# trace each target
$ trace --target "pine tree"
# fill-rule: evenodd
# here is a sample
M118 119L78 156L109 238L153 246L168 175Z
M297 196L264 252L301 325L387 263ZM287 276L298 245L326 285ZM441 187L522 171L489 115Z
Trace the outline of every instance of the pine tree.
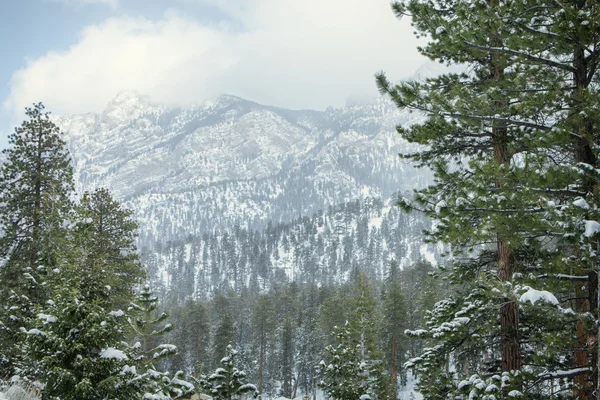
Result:
M381 365L365 358L360 344L349 328L349 323L342 327L336 327L335 338L335 344L325 347L325 357L319 364L321 379L318 386L326 392L329 398L336 400L365 398L362 396L367 396L372 399L387 399L387 386L384 380Z
M322 350L325 346L326 335L319 325L319 309L320 303L316 286L309 286L306 291L306 295L302 302L301 321L297 336L297 343L298 355L296 359L297 379L296 386L301 385L305 393L315 393L317 381L315 366L320 360Z
M582 315L575 332L580 339L575 351L552 357L563 349L552 338L566 333L551 323L541 325L538 316L522 312L518 307L520 291L529 290L517 283L524 269L540 272L526 280L537 287L551 286L565 293L565 287L547 281L575 272L575 281L588 274L587 297L594 297L595 269L581 253L573 243L583 243L581 221L590 218L589 212L574 207L584 197L593 202L594 173L582 172L595 164L593 129L598 123L594 82L597 78L598 52L598 8L593 0L568 3L543 1L431 2L414 0L394 3L393 7L398 16L411 13L418 35L430 35L431 41L420 51L436 61L469 65L466 73L444 75L421 82L408 82L392 86L382 74L377 78L380 89L391 96L399 107L420 111L428 115L425 123L398 131L407 140L425 145L428 149L408 156L422 165L432 166L436 176L436 184L416 194L416 202L402 201L405 209L420 209L441 222L429 239L452 244L455 257L452 279L469 287L436 311L429 322L441 324L457 324L457 330L445 336L467 335L454 343L475 345L482 356L489 359L487 374L499 367L494 361L499 355L501 372L507 373L528 366L518 379L534 382L517 386L531 391L526 396L544 395L552 390L551 376L575 377L574 395L589 398L586 367L590 362L584 342L587 305L580 302L573 307ZM499 301L500 329L481 322L481 316L466 311L477 300L487 305L493 299ZM451 314L452 310L463 312L460 318L469 318L468 329ZM492 341L474 340L486 337L501 338L498 356ZM537 349L520 346L525 341L541 346ZM556 319L561 320L560 310L555 307ZM541 364L537 354L548 355ZM570 296L582 297L581 289ZM568 372L571 362L576 368Z
M87 282L88 286L86 290L93 291L106 284L111 287L110 307L116 309L127 308L133 297L133 289L146 276L140 262L135 243L137 231L137 224L132 217L133 212L121 206L119 202L114 200L107 189L101 188L91 193L85 192L76 209L76 224L73 230L73 238L75 249L81 268L90 268L95 270L87 278L95 277L103 282L101 286L99 282L91 280Z
M50 396L63 399L128 399L141 397L143 390L122 372L128 371L132 362L132 356L124 342L126 325L124 313L120 311L107 311L98 299L92 301L84 297L75 283L81 277L77 275L75 279L70 280L71 288L66 288L54 295L42 313L37 314L36 328L29 329L21 328L27 338L28 350L35 363L29 367L38 379L45 383L45 392ZM110 291L104 287L102 294L106 297L110 296Z
M194 392L194 386L183 379L183 372L179 371L171 378L168 372L158 371L156 365L160 360L177 354L177 346L170 344L161 343L156 340L174 328L170 323L163 324L169 316L164 312L158 314L158 298L151 291L149 285L145 285L139 293L129 309L127 320L133 337L136 342L129 350L135 363L135 370L128 369L135 381L145 392L157 399L165 399L178 398L185 394L190 394Z
M372 358L376 357L379 358L382 354L379 346L380 342L380 319L373 290L365 274L359 273L355 279L351 286L350 305L350 311L348 317L348 328L354 336L359 345L362 359Z
M291 319L289 317L285 319L281 333L280 346L281 360L279 364L282 386L281 390L284 397L292 398L293 389L294 347L294 330Z
M246 376L246 372L236 369L236 361L237 351L228 345L226 356L219 362L222 366L215 371L215 373L202 379L200 383L206 393L210 395L213 399L220 400L236 400L241 399L246 395L252 395L255 399L258 395L258 391L255 385L244 383Z
M327 392L329 396L335 399L358 398L363 395L367 395L374 399L387 399L389 394L389 382L383 374L383 354L380 348L380 339L379 320L375 298L372 293L372 289L365 275L358 272L352 285L350 298L351 306L348 319L343 328L334 327L334 344L326 347L325 368L323 363L320 364L323 377L320 387Z
M4 161L0 167L0 222L2 234L0 238L0 257L5 260L0 271L0 375L10 375L28 363L23 357L18 332L20 327L30 327L35 307L44 303L47 298L46 280L48 275L60 270L66 237L65 223L69 218L71 207L70 197L73 191L72 170L70 157L57 127L51 120L41 103L25 109L28 119L9 136L10 147L3 151Z
M162 312L157 315L158 305L158 297L151 290L149 285L144 285L129 308L127 320L131 330L131 334L134 340L139 341L139 345L134 346L137 351L139 360L143 363L153 364L156 360L155 355L157 350L156 345L155 338L162 336L173 329L173 325L169 323L163 324L168 318L168 313ZM176 348L169 346L164 346L159 353L159 359L176 353Z
M265 387L265 377L267 357L273 338L273 331L275 327L272 298L268 295L261 295L258 299L255 305L253 315L253 335L255 339L254 344L257 347L256 352L258 362L257 383L259 395L262 395Z
M213 367L218 366L223 354L227 352L227 347L236 343L236 335L234 323L230 308L229 300L222 295L218 295L213 302L214 311L217 315L217 322L212 324L217 327L213 335L212 352Z
M189 300L180 310L174 310L172 314L174 323L179 328L174 331L172 342L176 343L179 349L179 353L171 359L171 367L175 369L190 370L194 376L206 373L210 362L209 352L210 334L210 327L206 307L202 302Z
M393 399L397 399L397 386L400 369L404 361L407 350L407 339L404 332L408 327L408 313L406 299L401 286L398 273L394 271L396 265L392 264L388 282L385 287L385 291L383 301L383 335L387 361L390 377L390 386L389 397Z

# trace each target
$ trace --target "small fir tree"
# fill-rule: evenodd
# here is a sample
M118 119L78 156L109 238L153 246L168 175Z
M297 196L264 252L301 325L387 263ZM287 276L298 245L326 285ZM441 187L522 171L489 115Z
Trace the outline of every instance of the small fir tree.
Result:
M380 361L365 359L362 353L361 346L357 341L351 331L348 322L344 327L336 329L335 335L336 341L334 345L328 345L325 349L325 359L321 361L318 368L321 375L319 386L333 400L357 399L367 396L374 399L387 399L387 386L384 379L382 366Z
M194 392L194 386L183 379L183 371L178 371L172 378L168 372L157 371L156 365L160 360L177 354L177 346L170 344L165 344L158 342L159 338L174 328L170 323L163 324L169 316L164 312L158 314L158 297L152 293L149 285L145 285L139 293L129 309L129 316L127 320L133 336L136 343L130 348L136 368L135 372L142 388L147 395L154 399L171 399L180 397Z
M247 397L251 397L256 398L258 395L258 391L255 385L244 382L246 377L246 372L236 369L236 360L237 352L229 344L226 355L220 362L222 366L209 376L201 379L200 384L204 391L216 400L238 400Z
M64 290L50 300L43 313L38 313L36 328L29 329L21 328L26 338L30 353L36 362L35 375L45 384L45 393L53 398L69 400L82 399L99 400L108 398L115 399L129 399L141 397L143 392L139 385L131 381L129 374L132 356L123 340L126 327L124 312L118 311L110 312L103 308L98 300L89 301L81 296L77 289ZM110 290L104 289L106 296L110 295Z

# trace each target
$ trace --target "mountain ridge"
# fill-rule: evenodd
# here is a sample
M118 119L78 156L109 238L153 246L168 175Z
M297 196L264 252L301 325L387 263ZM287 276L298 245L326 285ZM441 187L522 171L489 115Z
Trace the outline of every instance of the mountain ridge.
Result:
M241 225L250 229L260 229L270 220L277 222L288 221L300 215L311 215L319 209L364 197L389 197L393 192L409 190L428 181L429 177L400 160L396 154L412 150L414 146L402 141L395 133L396 124L409 124L420 119L418 115L399 110L382 98L372 104L324 110L291 110L262 104L231 95L224 95L201 105L171 107L155 104L146 96L133 91L122 91L99 113L52 117L63 132L73 158L76 182L79 192L104 185L135 211L141 228L141 243L163 241Z

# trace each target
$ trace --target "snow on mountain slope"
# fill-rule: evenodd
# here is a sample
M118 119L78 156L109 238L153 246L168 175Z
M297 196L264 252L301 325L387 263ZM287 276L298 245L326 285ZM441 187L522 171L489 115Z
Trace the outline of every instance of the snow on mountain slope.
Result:
M239 225L251 228L261 228L268 220L283 221L356 198L370 196L387 196L399 190L409 190L428 181L428 175L416 170L398 157L397 153L410 151L411 147L395 134L395 124L411 124L418 116L397 110L390 104L381 100L372 105L322 111L293 111L259 104L233 96L224 96L202 105L172 108L152 104L146 97L134 92L121 92L110 102L102 113L55 117L73 155L77 184L80 190L106 186L136 211L141 224L142 240L160 241Z

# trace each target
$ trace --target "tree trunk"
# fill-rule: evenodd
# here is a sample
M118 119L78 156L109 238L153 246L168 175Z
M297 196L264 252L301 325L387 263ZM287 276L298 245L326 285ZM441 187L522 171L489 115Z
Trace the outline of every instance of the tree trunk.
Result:
M501 349L501 367L503 372L508 371L521 370L522 358L519 334L519 312L517 304L510 297L504 297L500 309ZM511 282L515 267L514 251L507 239L498 234L497 241L498 263L498 276L502 282ZM494 158L498 166L510 166L511 156L508 147L508 130L505 124L493 122L492 131ZM504 68L499 54L493 54L491 58L491 69L492 79L498 83L502 82L504 75ZM507 102L504 98L494 102L495 113L500 115L507 106ZM493 32L490 41L495 46L502 45L502 38ZM496 181L496 187L501 188L504 184L503 177L498 177ZM492 7L497 7L500 0L488 0L488 4Z
M574 90L572 100L572 106L574 110L574 123L573 130L578 134L575 140L575 163L583 163L595 168L597 160L592 149L593 142L591 138L592 128L590 123L579 111L579 105L585 101L582 97L589 85L587 79L588 71L583 44L578 44L573 55L573 66L575 70L573 76ZM581 318L575 325L576 340L574 344L574 368L597 367L598 358L596 352L590 352L589 346L596 342L596 334L586 331L584 322ZM598 284L597 272L591 269L583 273L588 273L587 290L579 286L576 287L576 294L577 298L586 297L588 298L575 301L575 311L581 314L593 311L597 312L598 294L597 288ZM596 374L585 373L577 375L574 379L575 386L573 390L573 395L581 400L589 400L592 396L593 388L598 386L598 378ZM597 182L587 177L583 183L583 188L586 193L594 195ZM579 10L585 6L586 0L576 0L575 4Z
M392 338L391 360L390 371L390 390L389 394L391 399L396 399L397 383L397 339L394 334Z
M519 326L519 311L516 303L512 298L505 297L500 308L500 321L502 338L501 341L501 350L502 356L501 361L502 371L512 371L521 369L522 361L521 351L518 328ZM501 281L511 281L512 277L514 261L514 255L513 251L505 241L499 239L497 244L499 257L499 276Z
M263 375L264 357L265 347L263 338L261 338L259 356L259 365L258 384L258 388L259 398L262 399L263 387Z
M296 380L294 384L292 396L291 398L294 399L296 396L299 383L300 374L300 370L299 372L298 370Z
M34 205L32 219L32 240L30 258L30 267L32 271L36 271L37 269L39 247L41 218L41 202L42 169L43 135L42 126L38 126L39 130L37 140L36 166L34 182Z

